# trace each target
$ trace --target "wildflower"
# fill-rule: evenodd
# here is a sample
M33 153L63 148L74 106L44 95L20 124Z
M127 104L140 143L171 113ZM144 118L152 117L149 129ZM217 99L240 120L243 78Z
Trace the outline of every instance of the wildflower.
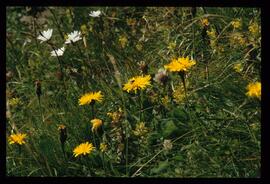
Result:
M164 96L162 99L161 97L161 102L164 107L168 109L169 107L169 105L170 99L168 95Z
M185 57L181 57L177 59L172 59L171 63L168 64L163 67L166 69L167 69L172 72L184 72L191 68L191 66L195 65L197 63L193 60L190 60L188 57L184 58Z
M145 135L148 131L148 129L149 128L145 127L145 123L143 122L139 122L141 123L137 123L136 126L135 130L133 132L135 136L137 136L141 137Z
M123 116L123 113L121 108L118 108L120 109L116 112L108 112L107 115L108 116L112 119L112 122L113 124L118 123Z
M182 102L183 102L183 101L185 97L184 92L185 94L184 90L183 85L178 85L180 86L176 86L174 92L173 90L173 95L172 93L174 101L179 104Z
M242 22L238 19L234 20L231 22L231 24L235 30L236 29L241 28L242 24Z
M246 94L247 96L252 97L256 97L260 99L261 97L261 82L256 82L254 83L249 83L247 87L248 92Z
M120 36L119 38L119 42L122 48L126 48L124 47L126 46L128 41L127 37L123 35L124 36Z
M50 39L52 35L53 29L49 29L46 31L41 32L39 36L38 35L37 39L41 40L40 43L45 42L49 40L50 40Z
M81 32L79 31L73 31L73 32L67 35L67 40L66 38L65 44L74 43L82 39L81 36Z
M254 35L256 35L259 31L260 30L259 25L255 22L254 22L250 24L248 28L250 32Z
M107 149L107 144L105 143L101 143L100 146L100 150L101 152L105 152Z
M243 69L242 63L238 63L236 64L235 64L233 68L236 72L240 73Z
M151 76L149 75L144 76L146 77L142 76L137 76L130 79L129 80L125 85L124 84L123 90L127 91L129 93L131 91L135 91L136 94L137 92L137 90L142 90L146 88L148 86L152 84L150 84Z
M201 20L202 25L205 27L207 27L209 24L209 22L207 18L205 18Z
M95 11L90 12L89 16L94 17L99 17L101 15L101 11L99 10Z
M84 143L83 143L76 147L73 151L74 158L75 157L76 157L83 154L83 155L90 154L95 148L92 143L86 142Z
M163 148L167 151L171 150L173 146L171 140L169 140L165 139L163 143Z
M99 92L90 92L83 95L79 100L79 105L94 104L96 101L101 102L103 97L103 94L102 96L101 91L97 91Z
M246 42L246 40L242 34L240 33L233 33L230 38L230 42L232 46L233 45L234 47L238 47L236 46L239 45L244 46Z
M13 134L9 136L9 144L19 144L20 145L25 144L24 138L25 139L27 135L25 134L17 133L19 134Z
M142 61L138 64L140 69L140 70L143 74L147 74L148 70L148 65L143 61Z
M21 102L19 98L13 98L8 101L8 102L10 106L16 106L20 104L21 104Z
M156 83L162 83L160 84L165 85L167 82L169 78L168 77L167 71L165 69L161 68L162 69L159 69L157 74L155 74L154 81L158 82Z
M102 120L98 119L93 119L91 120L92 126L92 132L96 131L94 132L96 132L99 127L102 126Z
M55 50L51 51L51 56L62 56L65 50L65 47L62 47L62 48Z
M129 18L126 20L127 24L127 25L131 26L135 26L136 24L136 19L130 18Z

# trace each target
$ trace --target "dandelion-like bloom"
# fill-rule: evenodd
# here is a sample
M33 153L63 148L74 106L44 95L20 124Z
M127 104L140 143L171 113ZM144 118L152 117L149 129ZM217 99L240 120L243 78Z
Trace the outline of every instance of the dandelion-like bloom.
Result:
M101 143L100 146L100 150L101 152L105 152L107 149L107 144L105 143Z
M97 91L99 92L90 92L83 95L79 100L79 105L84 105L91 104L97 101L100 102L102 101L103 95L102 96L101 91Z
M72 33L68 34L68 36L65 42L65 44L68 44L72 42L74 43L82 39L81 34L81 32L79 31L73 31Z
M95 11L90 12L89 16L94 17L99 17L101 15L101 11L99 10Z
M142 90L146 88L148 86L152 84L150 84L151 76L149 75L145 75L147 76L137 76L130 79L129 80L125 85L124 84L123 90L127 91L129 93L131 91L135 91L133 92L137 93L137 90Z
M83 155L90 154L95 148L92 143L86 142L84 143L83 143L76 147L73 151L74 158L75 157L76 157L80 155Z
M92 126L92 132L96 131L94 132L96 132L99 127L102 126L102 120L98 119L93 119L91 120Z
M49 29L46 31L41 32L39 36L38 35L37 39L41 40L40 43L50 40L50 39L52 35L53 29Z
M250 24L248 28L251 33L255 35L256 34L258 33L260 29L258 24L255 22L254 22Z
M206 18L205 18L201 20L202 25L206 27L207 26L209 25L209 20Z
M170 71L171 72L185 72L189 69L194 65L197 63L193 60L190 60L188 57L184 58L186 57L181 57L177 59L172 59L171 63L170 63L166 65L164 65L164 68Z
M9 144L19 144L20 145L25 144L25 140L23 139L25 139L27 135L25 134L17 133L19 134L13 134L9 136Z
M63 48L60 48L56 50L51 51L51 56L62 56L65 50L65 47L61 47Z
M247 87L248 92L246 94L247 96L252 97L256 97L260 99L261 97L261 82L256 82L254 83L249 83Z
M242 24L240 20L234 20L231 22L231 26L232 25L234 29L241 28Z

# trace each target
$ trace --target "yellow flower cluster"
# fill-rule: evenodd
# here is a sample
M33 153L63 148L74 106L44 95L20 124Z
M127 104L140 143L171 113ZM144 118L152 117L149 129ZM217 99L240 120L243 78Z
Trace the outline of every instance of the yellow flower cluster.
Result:
M133 92L137 93L137 90L142 90L146 88L146 87L152 85L150 84L151 76L149 75L145 75L147 76L137 76L130 79L129 80L125 85L124 84L123 90L127 91L129 93L131 91L135 91Z
M20 145L25 144L25 140L23 139L25 139L27 135L25 134L17 133L19 134L13 134L9 136L9 144L19 144Z
M166 65L164 65L164 68L172 72L183 72L181 71L185 72L191 68L192 66L196 64L197 63L193 60L190 60L188 57L184 58L186 57L181 57L177 59L172 59L171 63L170 63Z
M92 132L97 132L97 130L101 125L102 127L102 120L98 119L93 119L91 120L92 126Z
M76 147L73 151L73 155L76 157L80 156L78 155L83 155L90 154L95 148L92 143L86 142L84 143L83 143Z
M250 24L248 28L250 32L254 35L257 35L255 34L259 33L260 29L259 25L255 22L254 22Z
M102 96L101 91L97 92L90 92L83 95L79 100L79 105L85 105L93 103L96 101L102 102L100 101L102 101L103 95Z
M137 123L136 126L135 130L133 132L135 136L140 136L141 137L145 135L148 131L148 129L149 128L145 127L145 123L143 122L139 122L141 123Z
M261 97L261 84L260 82L257 82L253 83L249 83L247 87L248 92L246 94L247 96L252 97L256 97L260 99Z
M231 23L231 25L232 25L234 29L238 29L239 28L240 29L242 25L242 24L241 20L237 19L235 21L234 19Z

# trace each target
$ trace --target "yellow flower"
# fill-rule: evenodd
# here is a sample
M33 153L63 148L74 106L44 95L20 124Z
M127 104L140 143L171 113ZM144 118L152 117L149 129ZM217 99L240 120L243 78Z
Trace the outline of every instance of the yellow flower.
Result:
M208 26L209 24L209 22L207 18L205 18L201 20L202 25L204 26Z
M86 142L84 143L83 143L76 147L73 151L73 155L76 157L83 154L83 155L90 154L95 148L92 143Z
M233 66L235 67L233 67L236 72L240 73L243 69L243 67L241 63L238 63Z
M232 25L234 29L241 28L242 24L242 22L238 19L234 20L231 22L231 26Z
M118 123L123 116L123 113L121 108L119 108L119 110L115 112L108 112L107 115L108 116L112 119L112 123Z
M94 103L96 101L97 101L101 102L103 97L103 94L102 96L101 91L97 92L90 92L83 95L79 100L79 105L84 105Z
M105 152L107 149L107 144L105 143L101 143L100 146L100 150L101 152Z
M143 122L139 122L141 123L137 123L136 126L135 130L133 132L135 136L143 136L148 132L148 128L146 126L145 128L145 123Z
M92 126L92 132L97 131L97 130L102 124L102 120L98 119L93 119L91 120Z
M26 136L26 134L17 133L19 134L14 134L10 135L9 140L9 144L19 144L20 145L25 144L25 141L24 140Z
M248 28L251 33L255 35L256 34L258 33L260 29L258 24L255 22L254 22L250 24Z
M256 97L260 99L261 97L261 84L260 82L257 82L253 83L249 83L247 87L248 92L246 94L247 96L252 97Z
M125 48L126 45L128 40L127 40L126 36L120 36L119 38L119 42L122 48Z
M148 86L152 84L150 84L151 76L149 75L144 76L146 77L142 76L137 76L130 79L129 80L125 85L124 84L123 90L127 91L128 93L133 90L133 92L134 90L136 94L137 92L137 90L144 89Z
M182 102L183 102L184 98L185 98L185 94L183 85L178 85L180 86L176 86L174 91L173 92L173 98L176 103L179 104Z
M171 63L170 63L166 65L164 65L164 68L167 69L172 72L177 72L186 71L191 68L191 66L195 65L197 63L193 60L190 60L188 57L184 58L185 57L181 57L177 59L172 59Z

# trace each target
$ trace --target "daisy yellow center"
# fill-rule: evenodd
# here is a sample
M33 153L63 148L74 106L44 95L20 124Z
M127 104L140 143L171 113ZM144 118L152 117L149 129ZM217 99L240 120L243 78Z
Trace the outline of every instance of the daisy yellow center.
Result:
M86 105L96 101L101 102L103 97L103 94L102 96L101 91L97 92L90 92L83 95L79 100L79 105Z
M90 154L95 148L92 143L86 142L87 143L83 143L76 147L73 151L74 158L75 157L76 157L80 155L83 155Z
M14 134L10 135L9 140L9 144L19 144L20 145L25 144L24 138L25 139L26 138L26 134L17 133L19 134Z
M261 83L259 82L254 82L256 83L252 83L248 84L247 88L248 92L245 94L250 97L255 97L260 98L261 96Z
M124 84L123 90L127 91L129 93L131 91L135 91L133 92L137 93L137 90L142 90L146 88L146 87L152 85L150 84L151 76L149 75L145 75L147 76L137 76L130 79L129 80L125 85Z

